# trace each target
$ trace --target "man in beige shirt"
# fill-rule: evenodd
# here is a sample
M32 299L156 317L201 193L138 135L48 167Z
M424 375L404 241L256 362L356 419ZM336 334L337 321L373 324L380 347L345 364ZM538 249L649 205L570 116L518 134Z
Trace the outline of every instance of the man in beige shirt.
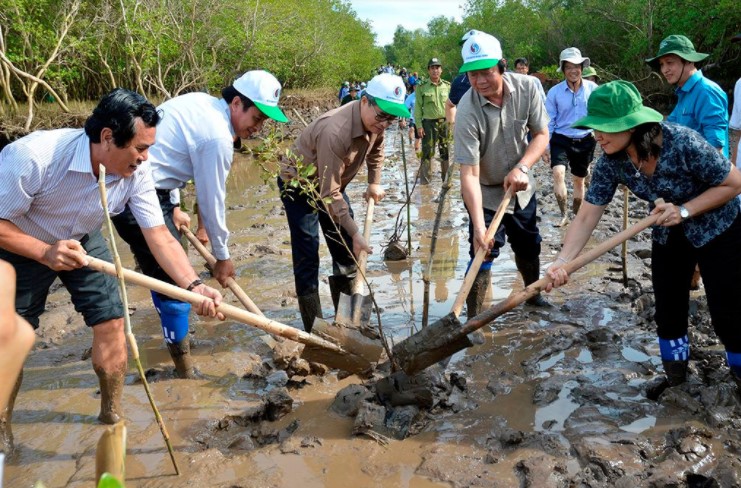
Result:
M471 259L480 247L489 249L467 298L467 314L470 319L480 312L491 277L491 263L508 237L515 256L515 263L526 285L538 280L539 274L539 259L541 238L536 220L537 206L534 189L535 181L529 173L530 167L538 161L548 142L548 116L537 86L538 80L531 76L505 72L500 44L496 38L484 33L476 33L468 38L461 49L464 63L459 71L467 73L472 87L461 99L457 107L454 141L455 161L461 165L461 189L465 205L469 213L469 237ZM513 207L508 210L493 240L485 241L486 230L507 189L517 192ZM544 306L550 305L538 294L527 302L533 305ZM532 137L531 143L527 142L528 131Z
M365 162L368 169L368 187L364 195L365 199L373 198L377 203L386 194L379 184L384 156L384 132L399 117L409 118L410 114L404 103L405 87L402 79L398 76L384 73L376 76L369 83L361 98L324 114L309 125L295 142L292 156L284 159L278 183L290 230L295 284L304 330L311 331L315 317L322 317L318 288L319 278L319 227L320 225L333 261L333 275L328 278L335 309L340 293L350 294L350 284L357 270L355 262L348 249L357 257L361 251L372 252L353 218L353 213L345 190ZM297 176L297 164L303 167L312 166L317 169L311 176L319 192L318 199L302 191L301 184L295 187L293 181Z

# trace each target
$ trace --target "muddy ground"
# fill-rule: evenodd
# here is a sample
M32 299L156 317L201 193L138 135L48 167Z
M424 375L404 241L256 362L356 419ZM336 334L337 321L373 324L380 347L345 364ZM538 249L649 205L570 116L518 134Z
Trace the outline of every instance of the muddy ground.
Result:
M376 434L357 428L354 408L339 408L335 399L342 389L350 399L374 390L374 381L318 370L295 360L289 367L275 361L259 330L242 324L194 318L192 325L193 352L202 380L175 380L155 313L146 290L129 286L132 324L154 396L172 439L181 473L177 478L133 365L128 375L123 404L128 427L127 486L138 487L347 487L514 487L716 487L741 486L740 406L725 363L723 350L711 330L703 290L692 293L690 380L686 385L666 390L657 402L647 399L644 389L662 374L653 322L649 232L644 232L628 244L628 286L623 285L620 248L574 274L571 283L547 296L555 308L518 307L484 329L485 342L457 354L444 371L435 372L437 394L428 408L389 409ZM87 352L92 336L73 309L66 291L59 287L52 292L35 347L28 360L13 422L18 454L5 465L5 487L26 487L41 479L48 487L85 487L93 485L96 442L104 428L96 421L99 405L97 382ZM265 185L250 154L239 154L230 177L228 193L230 244L240 283L268 317L300 328L301 324L294 292L288 229L275 186ZM404 173L399 159L400 137L397 131L388 131L387 162L382 176L388 197L377 207L371 242L375 249L368 266L385 331L399 342L421 325L423 288L422 273L427 263L440 176L412 194L412 255L403 262L384 262L383 246L394 232L395 218L404 199ZM468 262L467 220L456 177L444 211L432 276L430 317L433 322L450 311ZM540 162L534 169L537 178L543 267L555 257L563 234L547 168ZM491 300L497 301L522 286L508 246L494 265ZM623 199L618 193L595 234L592 244L618 232L622 227ZM333 314L326 275L332 269L324 247L320 291L326 317ZM631 223L645 216L646 204L630 198ZM351 201L359 202L364 186L362 176L348 188ZM413 179L419 161L410 155L407 175ZM190 249L191 262L206 276L200 257ZM134 267L132 257L120 242L125 266ZM305 119L322 110L301 107ZM365 215L363 206L355 202L356 215ZM239 305L227 291L228 302Z

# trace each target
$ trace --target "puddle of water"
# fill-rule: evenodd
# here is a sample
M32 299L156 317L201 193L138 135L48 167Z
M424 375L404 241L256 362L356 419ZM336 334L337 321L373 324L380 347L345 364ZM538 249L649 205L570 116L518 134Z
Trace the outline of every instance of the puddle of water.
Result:
M622 348L621 352L623 357L628 361L640 363L650 361L651 357L642 352L635 349L627 346Z
M578 361L583 364L588 364L593 362L592 352L585 348L581 348L577 357L577 361Z
M549 358L538 362L538 366L541 371L546 371L562 360L565 356L564 352L561 352Z
M656 424L656 417L652 416L647 416L637 420L628 425L620 426L621 430L638 434L643 432L655 426Z
M536 431L541 431L545 430L557 432L564 430L564 424L567 418L580 406L569 398L571 391L579 385L576 381L567 381L559 393L558 398L547 406L537 408L535 414L534 427ZM542 426L546 423L551 421L555 421L555 423L547 429Z

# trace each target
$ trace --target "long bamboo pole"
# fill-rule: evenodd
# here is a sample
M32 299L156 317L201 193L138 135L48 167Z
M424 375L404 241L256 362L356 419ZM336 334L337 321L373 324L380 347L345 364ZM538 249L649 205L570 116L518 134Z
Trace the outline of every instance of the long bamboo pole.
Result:
M124 274L116 244L112 224L108 210L108 203L105 182L105 175L106 171L104 165L99 165L99 178L98 182L101 201L105 217L105 221L109 236L109 240L113 255L115 264L115 275L118 279L120 292L123 304L124 314L125 334L135 362L138 372L146 393L147 397L152 408L158 425L163 437L177 476L180 472L165 424L155 403L144 372L141 362L137 343L132 331L128 311L128 301Z

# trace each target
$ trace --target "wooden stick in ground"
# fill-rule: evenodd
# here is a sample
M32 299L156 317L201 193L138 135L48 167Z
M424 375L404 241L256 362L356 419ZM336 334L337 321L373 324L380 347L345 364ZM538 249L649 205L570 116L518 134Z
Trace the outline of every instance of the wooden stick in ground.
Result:
M623 242L622 247L621 257L622 261L622 267L623 283L627 288L628 282L628 275L627 252L627 240ZM623 230L628 229L629 203L629 190L627 186L624 186L624 205L623 226Z
M128 301L124 274L116 244L112 224L108 210L108 205L106 188L105 183L105 167L99 164L99 179L98 183L102 207L104 212L106 225L109 235L109 239L114 259L115 264L112 275L118 278L119 287L123 305L125 332L126 337L141 380L145 390L147 397L152 408L158 425L163 437L174 468L177 475L180 474L178 466L166 427L152 396L140 358L136 339L132 332L128 310Z
M401 140L401 148L403 171L404 176L406 204L407 222L406 229L407 227L407 257L411 254L412 250L411 229L411 198L409 188L406 159L404 138L402 135Z
M481 247L477 251L473 261L466 275L460 291L452 308L452 312L456 317L460 316L461 311L467 297L482 263L489 249ZM493 238L500 224L513 195L511 187L505 194L497 210L494 218L486 231L484 239L487 242Z
M394 346L393 355L396 362L408 375L413 375L465 348L465 339L467 335L479 329L544 290L551 281L550 277L546 276L519 291L510 294L507 298L469 320L461 326L456 319L446 321L442 320L420 331ZM629 228L619 233L565 264L563 268L570 274L604 254L616 246L656 223L660 214L653 214L643 219Z
M308 127L308 125L307 123L303 118L300 113L295 107L293 110L295 114L303 124L305 126L303 127Z
M358 373L366 371L371 367L370 362L364 358L347 351L338 345L308 333L222 302L216 309L226 317L239 322L251 325L269 333L277 335L293 341L323 349L327 351L327 360L334 360L334 363L325 362L326 365L346 370L352 373ZM167 283L124 268L122 272L125 279L129 282L163 294L178 300L188 302L196 306L208 298ZM89 268L111 275L116 276L115 266L105 261L87 256Z
M422 319L422 327L426 327L429 319L429 309L430 283L438 234L445 202L445 198L452 185L451 182L455 164L450 163L449 167L441 188L440 194L438 196L438 206L433 228L430 244L430 254L427 266L423 276L424 285Z

